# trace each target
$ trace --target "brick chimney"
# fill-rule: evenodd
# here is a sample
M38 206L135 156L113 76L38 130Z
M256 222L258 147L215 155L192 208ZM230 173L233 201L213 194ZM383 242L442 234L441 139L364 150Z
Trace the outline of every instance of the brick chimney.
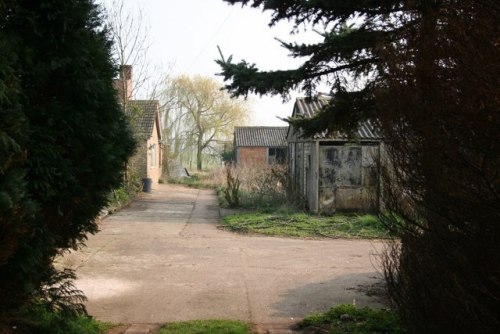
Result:
M132 99L132 65L121 65L119 73L119 79L115 80L115 87L118 93L119 100L122 100L124 97L127 101Z

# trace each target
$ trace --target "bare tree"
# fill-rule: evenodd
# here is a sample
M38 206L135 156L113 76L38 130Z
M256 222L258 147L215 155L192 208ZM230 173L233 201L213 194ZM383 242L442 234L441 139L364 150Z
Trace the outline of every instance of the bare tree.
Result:
M147 98L155 98L159 81L155 73L160 73L159 69L152 66L148 58L148 53L152 44L150 38L150 28L147 17L142 8L138 6L127 6L124 0L110 0L105 2L105 7L107 14L107 22L113 43L112 51L116 62L120 68L120 76L122 79L118 88L120 98L124 103L140 94Z

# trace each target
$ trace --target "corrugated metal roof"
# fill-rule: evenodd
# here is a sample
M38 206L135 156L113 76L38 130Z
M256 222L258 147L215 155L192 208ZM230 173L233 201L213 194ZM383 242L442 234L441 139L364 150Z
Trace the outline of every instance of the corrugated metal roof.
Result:
M329 97L320 97L311 99L303 98L297 98L294 109L293 116L302 116L306 118L310 118L320 111L323 107L329 103ZM355 136L359 139L364 140L377 140L381 139L380 133L375 126L372 121L368 120L360 123ZM326 130L316 134L312 138L319 139L348 139L348 136L344 133L331 133L327 130Z
M258 126L256 127L236 127L234 132L235 140L235 147L283 147L287 146L286 137L288 127L272 127Z
M294 111L294 116L303 116L306 118L310 118L316 114L322 107L328 104L329 100L328 98L318 97L320 98L314 98L308 99L304 97L300 98L297 98L295 106L296 108Z
M128 100L126 107L126 112L127 116L132 117L138 126L134 127L138 134L142 135L151 136L156 118L159 106L159 102L156 100Z

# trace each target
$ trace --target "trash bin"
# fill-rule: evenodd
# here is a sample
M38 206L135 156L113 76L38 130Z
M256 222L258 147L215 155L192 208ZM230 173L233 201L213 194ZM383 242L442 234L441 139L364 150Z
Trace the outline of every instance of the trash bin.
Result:
M144 178L142 179L143 185L143 192L147 192L150 193L152 189L152 179L150 178Z

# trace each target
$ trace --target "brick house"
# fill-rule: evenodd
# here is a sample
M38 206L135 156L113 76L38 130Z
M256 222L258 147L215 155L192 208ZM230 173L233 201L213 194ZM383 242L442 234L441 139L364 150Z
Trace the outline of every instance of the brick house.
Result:
M138 143L137 149L133 157L129 160L129 164L138 174L141 179L146 178L151 178L154 189L162 175L162 155L161 132L159 113L159 102L156 100L129 100L126 106L126 112L131 122L135 137Z
M359 126L353 138L349 138L344 134L325 131L310 137L303 137L300 129L295 129L291 125L287 134L287 139L289 152L288 167L294 183L305 198L310 211L315 212L332 213L338 211L378 211L380 206L380 184L378 168L382 147L381 138L371 122L363 122ZM313 99L298 98L294 106L292 117L310 118L320 111L323 106L328 103L328 97L318 97Z
M267 165L276 163L281 164L286 163L287 157L287 147L286 136L288 127L275 127L253 126L247 127L236 127L234 133L234 142L235 160L237 164L256 165Z
M132 67L128 65L124 65L120 72L120 78L115 80L115 88L121 104L125 106L124 110L129 120L137 142L137 146L135 154L131 157L128 163L134 172L135 171L140 179L150 178L152 182L152 187L155 188L162 175L162 135L159 111L159 100L136 100L132 99Z

